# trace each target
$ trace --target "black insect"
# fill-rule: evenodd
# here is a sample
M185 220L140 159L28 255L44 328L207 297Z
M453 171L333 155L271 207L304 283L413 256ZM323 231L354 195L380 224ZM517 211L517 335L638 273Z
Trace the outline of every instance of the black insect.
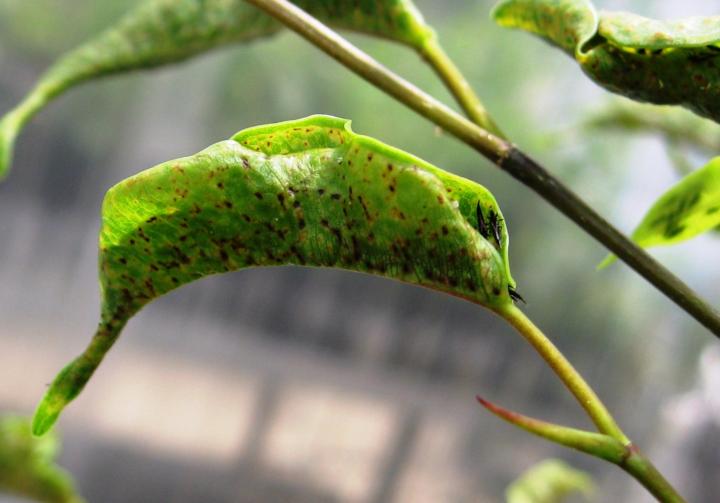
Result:
M489 230L488 225L485 220L483 215L481 206L479 202L477 204L476 211L478 226L478 231L485 239L489 238L490 234Z
M527 304L526 303L525 299L521 296L519 292L516 291L513 287L509 286L508 287L508 293L514 303L516 303L519 301L523 303L523 304Z
M500 225L503 220L494 210L490 210L488 217L490 227L492 231L494 237L498 245L498 247L502 247L501 229Z

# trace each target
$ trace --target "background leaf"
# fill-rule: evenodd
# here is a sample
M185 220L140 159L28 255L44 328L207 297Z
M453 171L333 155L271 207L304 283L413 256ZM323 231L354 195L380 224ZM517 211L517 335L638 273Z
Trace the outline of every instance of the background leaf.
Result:
M24 100L0 121L0 179L6 173L12 160L15 139L25 124L53 99L78 84L104 76L178 62L214 48L233 43L249 41L276 33L282 28L277 22L243 0L149 0L129 13L113 27L61 58L41 78ZM358 1L354 0L295 0L296 4L335 27L371 34L406 44L421 49L426 40L434 35L411 0Z
M547 459L530 468L509 486L506 491L506 503L560 503L574 493L580 493L588 497L594 492L594 485L591 477L586 473L570 466L561 460L553 459Z
M590 115L583 124L591 132L606 130L639 134L658 134L666 141L675 145L681 145L695 148L706 154L715 155L720 151L720 125L710 120L702 118L684 109L670 106L660 106L635 102L623 99L616 99Z
M720 17L691 18L668 22L654 20L623 12L603 12L597 17L593 6L588 1L576 2L572 0L507 0L500 3L494 14L496 21L503 26L525 29L552 41L574 57L588 76L606 89L638 101L662 104L682 105L701 115L716 121L720 120L720 39ZM592 31L590 22L596 20Z
M36 412L33 430L42 435L53 424L63 407L79 393L130 318L154 298L207 275L260 266L297 265L340 268L378 275L442 291L494 309L510 304L511 280L507 258L508 238L505 222L492 194L480 185L445 172L417 158L350 130L349 121L327 116L314 116L304 119L248 129L193 156L161 164L113 187L105 197L100 242L100 280L102 288L102 317L96 334L86 351L58 375Z
M643 247L670 245L687 240L717 227L720 223L720 157L714 159L704 167L686 176L676 185L662 195L650 209L632 235L633 240ZM605 267L615 260L611 255L599 267Z
M76 493L70 476L54 463L59 450L59 442L56 435L49 435L40 439L32 436L29 419L10 416L0 417L0 491L10 493L48 503L82 503L82 498Z

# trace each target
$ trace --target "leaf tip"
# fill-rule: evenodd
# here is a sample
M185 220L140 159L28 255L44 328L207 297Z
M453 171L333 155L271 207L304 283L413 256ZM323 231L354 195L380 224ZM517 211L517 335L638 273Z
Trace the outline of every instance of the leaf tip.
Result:
M34 436L40 437L46 434L50 430L57 420L59 416L60 411L52 411L51 412L43 400L36 411L32 421L32 432Z
M476 400L486 409L497 416L511 423L516 424L518 423L519 414L513 412L509 410L503 408L496 404L477 395Z
M97 364L82 356L73 361L60 371L41 400L35 412L32 423L32 431L34 435L41 436L51 429L63 410L82 390L92 374Z

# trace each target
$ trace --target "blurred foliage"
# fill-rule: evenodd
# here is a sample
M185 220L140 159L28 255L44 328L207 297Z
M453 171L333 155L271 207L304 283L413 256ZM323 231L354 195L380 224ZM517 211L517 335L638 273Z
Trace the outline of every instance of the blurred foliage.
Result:
M720 126L711 120L700 117L691 112L679 107L655 105L635 102L624 99L617 99L607 103L602 107L591 113L584 122L584 126L588 129L590 133L600 130L616 131L624 133L643 134L658 134L666 141L672 144L692 147L712 155L720 154Z
M89 36L98 33L115 21L130 8L142 0L103 0L101 9L98 4L77 5L79 2L66 2L60 3L54 0L34 0L30 2L23 0L1 0L0 5L0 29L4 34L4 38L23 50L42 57L57 54L73 47ZM72 29L68 29L68 23L58 22L64 17L71 18Z
M720 226L720 157L716 157L702 168L689 174L667 191L657 200L646 214L632 235L633 240L642 247L665 246L685 241ZM599 267L604 267L615 260L611 255Z
M0 419L0 491L6 492L48 503L83 503L82 499L76 492L70 475L55 464L55 459L59 452L60 445L56 434L52 433L42 438L34 437L31 432L29 419L19 417L5 416Z
M573 468L564 462L556 459L547 459L525 471L519 478L509 485L506 491L506 503L560 503L573 493L580 493L588 497L595 491L592 479L587 473Z

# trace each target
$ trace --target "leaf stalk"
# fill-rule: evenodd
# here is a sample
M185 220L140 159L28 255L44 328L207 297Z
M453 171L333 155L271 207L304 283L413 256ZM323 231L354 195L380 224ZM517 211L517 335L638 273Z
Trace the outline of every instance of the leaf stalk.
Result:
M506 137L494 121L464 76L439 43L437 36L428 37L420 52L423 58L435 72L470 119L476 124L499 138L506 139Z

